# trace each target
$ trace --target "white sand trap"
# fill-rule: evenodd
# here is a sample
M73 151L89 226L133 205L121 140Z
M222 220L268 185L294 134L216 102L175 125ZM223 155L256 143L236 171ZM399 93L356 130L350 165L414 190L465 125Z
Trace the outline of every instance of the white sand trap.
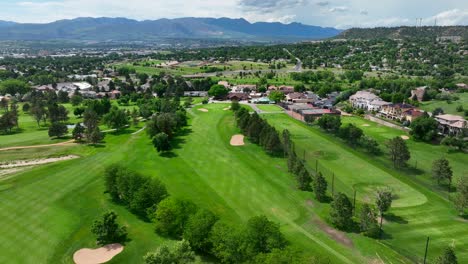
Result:
M6 169L13 168L30 166L46 164L55 162L62 161L79 158L79 156L73 155L67 155L69 156L65 156L54 158L50 158L31 160L25 160L11 161L4 163L0 163L0 169Z
M407 136L403 135L400 137L404 140L408 140L411 139Z
M117 244L110 244L100 248L96 249L92 249L84 248L77 251L73 254L73 259L76 264L98 264L107 262L111 260L115 256L123 251L124 247L120 244L116 243Z
M229 107L225 108L222 110L226 111L232 109Z
M208 109L203 108L199 108L198 111L204 112L208 112Z
M236 135L232 136L232 137L230 141L231 146L241 146L245 145L244 142L244 135Z
M371 125L367 124L362 124L363 127L369 127Z

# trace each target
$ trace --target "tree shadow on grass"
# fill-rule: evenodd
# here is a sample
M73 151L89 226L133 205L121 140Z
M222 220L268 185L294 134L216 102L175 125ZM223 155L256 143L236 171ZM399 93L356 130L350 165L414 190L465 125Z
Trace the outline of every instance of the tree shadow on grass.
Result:
M408 224L408 221L402 217L400 216L398 216L392 213L388 213L384 215L384 219L390 222L394 222L400 224Z
M389 233L385 232L385 231L386 230L382 230L382 232L381 236L377 239L382 240L389 240L393 239L393 235ZM386 227L384 225L383 229Z
M159 155L162 157L167 158L173 158L178 157L178 155L171 151L167 151L169 152L163 152Z
M102 142L94 144L88 144L88 146L96 148L105 148L106 146L105 147L105 143L103 140Z
M118 136L120 135L124 135L133 133L135 131L125 128L124 129L120 129L110 132L106 132L112 135Z

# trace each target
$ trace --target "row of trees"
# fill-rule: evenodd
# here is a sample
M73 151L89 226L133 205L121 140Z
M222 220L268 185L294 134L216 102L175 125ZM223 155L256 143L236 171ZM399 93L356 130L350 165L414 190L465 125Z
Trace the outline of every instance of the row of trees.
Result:
M264 216L251 217L245 225L233 225L221 221L219 216L208 210L198 207L190 201L169 196L163 183L156 178L144 176L119 165L112 165L105 170L105 187L113 201L124 204L134 213L146 219L154 221L156 232L162 236L184 240L173 247L162 246L157 251L147 254L144 258L146 263L183 263L194 260L194 251L199 253L212 255L225 263L238 263L253 259L260 254L267 254L277 249L281 250L287 246L287 242L280 230L279 225L269 220ZM106 214L102 221L97 221L93 227L93 232L97 234L99 243L113 243L121 240L127 232L115 223L116 214ZM173 262L158 262L168 258ZM105 229L103 225L108 225L112 228ZM112 235L105 232L112 229Z
M283 152L283 148L278 131L274 127L270 125L256 113L250 114L247 109L241 107L235 112L237 124L241 130L250 140L250 141L263 147L267 153L272 154L278 154ZM234 106L233 109L238 108Z

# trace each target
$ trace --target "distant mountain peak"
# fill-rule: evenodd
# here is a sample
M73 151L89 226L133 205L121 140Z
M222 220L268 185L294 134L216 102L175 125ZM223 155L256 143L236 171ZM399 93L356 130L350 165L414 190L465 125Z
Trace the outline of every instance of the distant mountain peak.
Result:
M46 40L53 39L106 41L110 40L119 41L154 40L168 38L217 38L256 41L295 41L327 38L336 36L342 31L332 28L325 28L306 25L295 22L288 24L277 22L261 22L251 23L243 18L204 18L188 17L172 19L164 19L139 21L122 17L113 18L105 17L94 18L90 17L81 17L73 19L68 19L42 24L24 24L0 21L0 40Z

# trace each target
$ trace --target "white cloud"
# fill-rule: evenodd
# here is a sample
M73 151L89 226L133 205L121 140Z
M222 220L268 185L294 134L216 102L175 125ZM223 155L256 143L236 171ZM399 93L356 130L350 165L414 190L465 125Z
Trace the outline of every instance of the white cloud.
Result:
M348 27L355 26L363 27L378 26L414 25L416 17L423 17L423 24L433 24L436 18L438 25L452 25L457 24L468 25L468 1L453 0L435 1L429 5L426 0L299 0L169 0L42 0L1 0L0 19L21 22L49 22L62 19L69 19L79 17L125 17L139 20L184 17L228 17L237 18L242 17L252 22L261 21L276 21L288 23L294 21L312 25Z
M426 20L427 22L428 23L432 23L437 22L437 25L441 26L462 25L468 25L468 10L452 9L453 10L449 10L439 13L434 16L423 19L423 24Z
M333 13L336 12L344 12L349 11L349 8L345 6L336 6L338 7L333 7L328 10L328 11Z

